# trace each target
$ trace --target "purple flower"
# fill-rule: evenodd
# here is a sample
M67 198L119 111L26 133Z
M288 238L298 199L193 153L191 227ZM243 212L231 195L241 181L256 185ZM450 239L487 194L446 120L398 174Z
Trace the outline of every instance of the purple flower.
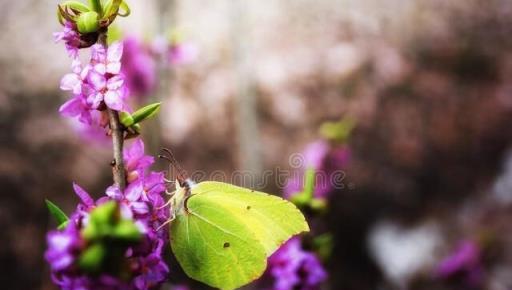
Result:
M169 271L168 267L162 259L161 254L162 247L164 243L162 240L157 240L156 244L151 254L145 257L140 258L136 259L138 260L137 267L139 275L134 278L134 283L137 289L142 290L149 289L158 285L162 283L166 278Z
M122 71L125 77L126 84L130 92L138 96L146 96L151 94L154 92L156 85L156 64L153 58L141 43L134 37L128 37L123 41L124 53L121 60L122 64Z
M76 252L82 247L82 241L76 226L72 220L67 227L62 231L56 231L58 230L50 231L47 235L47 239L48 247L45 253L45 258L49 263L52 271L57 272L71 269L76 258Z
M327 278L327 274L317 257L312 253L302 250L300 238L294 237L277 250L269 259L269 267L267 271L274 280L273 286L273 290L292 290L294 289L309 290L319 289L320 284Z
M78 95L82 93L83 82L86 78L89 70L88 67L82 69L82 65L79 59L75 59L72 63L72 73L69 73L63 76L60 83L60 88L65 91L72 91L73 95Z
M162 257L163 238L168 234L164 228L160 234L156 232L157 227L164 221L153 225L150 221L151 213L157 209L148 199L144 202L145 188L143 181L147 179L142 178L128 186L123 194L114 187L107 188L107 196L96 201L82 188L76 184L73 185L75 192L81 201L72 215L68 226L62 231L52 231L48 233L48 248L45 254L46 260L50 263L53 282L62 289L76 290L80 289L131 290L149 290L161 284L167 277L169 270ZM122 212L124 218L132 218L143 234L143 241L128 248L125 259L119 267L127 272L123 274L123 278L103 274L98 277L83 273L76 262L87 245L81 236L81 231L88 222L89 213L95 206L109 200L118 200L122 206L122 211L129 211L128 216ZM147 180L156 181L159 174L153 173ZM158 195L155 190L151 195ZM131 277L127 282L126 277Z
M121 59L123 51L123 47L121 43L114 43L107 49L99 44L92 46L91 51L91 61L87 68L87 76L81 75L82 81L85 85L89 89L87 93L87 102L96 110L103 101L108 107L114 110L128 110L126 99L128 95L128 91L124 83L124 77L120 75Z
M59 112L62 116L67 117L79 117L79 121L85 124L91 125L92 121L92 109L87 102L87 100L81 95L77 95L72 98L66 102L59 108Z
M481 261L481 254L479 246L473 241L469 240L465 240L460 242L454 251L440 262L437 267L435 273L438 278L447 279L455 276L456 275L460 275L468 286L477 287L483 282L483 271Z
M110 45L106 50L104 46L97 44L91 47L91 64L96 72L102 74L106 74L119 75L121 68L121 60L123 53L123 43L117 42Z
M71 22L67 21L65 24L62 32L55 32L53 35L56 42L63 41L65 42L65 46L69 56L75 59L78 57L78 53L80 44L80 38L79 34L76 30L75 25Z
M123 156L127 173L127 177L129 182L137 180L139 177L143 176L146 170L150 166L154 163L154 159L152 156L148 156L144 154L144 142L140 139L136 139L131 146L127 147L123 150Z
M94 92L89 96L92 103L93 108L97 108L103 100L107 106L112 109L117 111L126 110L125 100L127 96L127 92L125 87L123 86L124 80L120 75L117 75L108 77L105 75L101 74L96 71L92 71L88 76L88 81L92 88Z

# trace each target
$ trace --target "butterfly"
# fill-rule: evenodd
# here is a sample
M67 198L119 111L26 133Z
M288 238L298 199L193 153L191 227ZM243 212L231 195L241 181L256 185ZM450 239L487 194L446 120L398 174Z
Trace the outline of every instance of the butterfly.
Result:
M197 184L186 178L184 171L180 170L176 184L176 189L171 198L170 241L172 250L178 262L188 276L216 288L225 289L236 289L257 279L264 273L267 265L267 258L292 236L309 231L309 227L303 215L294 204L279 197L222 182L206 181ZM160 155L173 163L177 163L169 150L164 150L168 156Z

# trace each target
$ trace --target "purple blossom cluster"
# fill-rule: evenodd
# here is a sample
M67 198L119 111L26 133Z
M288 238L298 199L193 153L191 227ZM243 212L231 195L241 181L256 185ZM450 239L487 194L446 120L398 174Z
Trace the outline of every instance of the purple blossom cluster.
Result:
M307 145L301 156L301 165L297 172L287 182L283 191L284 196L288 199L290 199L304 190L305 178L305 171L312 168L315 172L315 181L313 193L313 197L319 199L323 199L327 198L329 193L333 190L332 173L337 170L344 168L349 161L350 155L350 150L346 145L336 146L332 146L327 140L319 140Z
M294 237L287 242L274 253L269 259L269 265L267 271L274 280L272 290L292 290L296 289L303 290L311 290L320 289L320 284L327 278L327 274L325 270L317 257L314 253L306 251L302 248L301 241L298 237Z
M73 60L72 65L72 72L63 76L60 83L60 89L71 92L72 97L60 107L59 111L63 116L70 117L78 117L79 121L87 125L105 127L107 123L107 119L104 112L106 108L118 111L131 111L127 104L128 90L124 82L124 77L121 73L121 59L123 52L123 47L122 43L115 43L107 48L100 44L96 44L91 47L91 55L89 63L84 65L78 58L78 51L80 43L78 32L73 28L73 24L68 23L64 26L64 30L55 34L56 41L64 41L67 51Z
M154 161L153 157L144 155L144 145L141 139L136 139L132 145L124 149L124 160L130 171L129 185L122 193L115 185L108 188L105 195L96 201L84 190L75 183L74 190L81 201L72 215L66 227L62 230L55 230L48 233L48 247L45 256L51 267L53 281L63 290L102 289L137 290L151 289L160 284L166 279L169 270L162 258L162 247L168 238L168 232L165 227L160 228L169 218L169 207L165 206L165 201L161 194L165 190L164 173L147 171ZM78 259L88 246L87 242L84 238L82 231L87 224L90 213L94 208L111 200L117 201L120 205L120 211L123 218L132 220L140 231L142 235L142 241L133 246L129 247L124 255L123 265L119 265L118 269L124 269L122 273L117 276L103 273L98 276L92 276L83 272L77 264Z

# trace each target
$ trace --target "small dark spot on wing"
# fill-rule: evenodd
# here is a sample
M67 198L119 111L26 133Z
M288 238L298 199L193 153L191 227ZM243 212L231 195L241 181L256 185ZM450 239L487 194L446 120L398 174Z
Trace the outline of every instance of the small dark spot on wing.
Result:
M230 247L230 243L229 242L225 242L223 245L224 248L226 248Z
M246 209L249 210L251 209L251 206L249 205L247 205Z

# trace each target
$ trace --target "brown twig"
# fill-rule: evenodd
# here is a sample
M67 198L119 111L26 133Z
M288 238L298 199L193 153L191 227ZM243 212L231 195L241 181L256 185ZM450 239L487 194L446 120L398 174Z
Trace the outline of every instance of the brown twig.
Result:
M120 122L118 112L114 110L107 108L107 111L113 144L113 154L114 160L112 163L112 168L114 184L122 191L126 188L126 171L124 166L123 155L123 146L124 140L123 131L123 127ZM98 42L106 48L107 48L107 31L102 31L98 38Z

